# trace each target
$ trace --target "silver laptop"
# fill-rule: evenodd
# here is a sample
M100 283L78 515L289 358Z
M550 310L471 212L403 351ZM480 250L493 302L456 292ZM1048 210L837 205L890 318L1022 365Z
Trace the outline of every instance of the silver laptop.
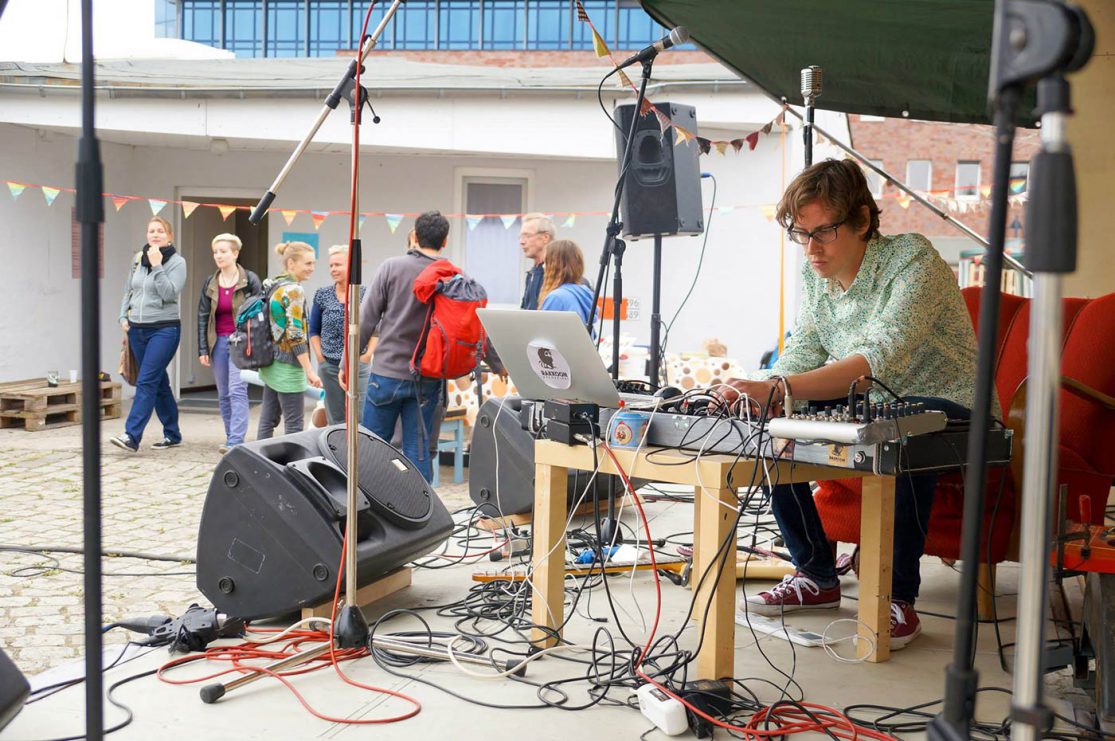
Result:
M490 309L477 309L478 315L519 393L523 398L541 400L560 400L594 403L602 407L618 407L621 399L579 315L573 312Z

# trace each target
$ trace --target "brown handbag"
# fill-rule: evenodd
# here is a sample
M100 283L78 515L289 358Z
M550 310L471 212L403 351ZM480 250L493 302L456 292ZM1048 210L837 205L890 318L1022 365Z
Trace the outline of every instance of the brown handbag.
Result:
M123 379L130 385L135 386L138 377L139 367L134 354L130 346L127 335L125 333L122 344L119 367L119 372Z

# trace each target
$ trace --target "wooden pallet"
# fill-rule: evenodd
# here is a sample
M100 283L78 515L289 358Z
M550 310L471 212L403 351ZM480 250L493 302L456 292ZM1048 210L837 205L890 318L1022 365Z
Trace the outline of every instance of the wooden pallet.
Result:
M44 378L0 383L0 429L19 428L36 431L81 423L81 383L61 383L56 386L49 386ZM122 412L121 387L119 383L106 381L100 384L99 399L102 419L119 418Z
M511 529L511 528L531 525L533 521L533 511L524 513L514 514L503 517L481 517L475 522L478 527L493 532ZM578 506L573 514L577 517L592 515L594 511L594 502L587 501ZM627 507L634 506L626 494L617 498L616 502L617 510L621 506ZM601 498L599 510L603 513L607 511L607 505L605 500Z
M356 594L355 601L359 607L364 608L411 584L412 567L401 567L378 580L359 588ZM301 613L302 619L315 617L328 618L332 615L333 603L329 601L315 606L302 608ZM342 592L341 599L343 603L344 597Z

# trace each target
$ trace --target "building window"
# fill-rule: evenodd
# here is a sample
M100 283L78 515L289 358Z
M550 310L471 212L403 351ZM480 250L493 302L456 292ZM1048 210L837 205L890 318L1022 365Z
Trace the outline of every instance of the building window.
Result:
M527 48L539 50L563 50L570 48L573 14L572 5L566 0L531 0L527 7Z
M526 0L487 0L483 5L484 31L483 48L496 50L515 49L522 49L525 41Z
M183 24L183 37L194 42L221 47L220 24L220 2L216 0L195 0L189 3L188 12L184 13Z
M436 48L434 42L436 38L435 32L437 20L437 0L409 0L405 4L400 6L394 18L395 32L395 49L425 49Z
M438 28L438 48L445 50L477 49L480 45L480 0L442 0L439 5Z
M353 1L351 22L352 34L352 40L349 49L354 51L360 44L360 36L366 11L366 3ZM378 2L373 6L366 30L368 36L374 34L386 13L389 4ZM393 49L395 18L388 22L383 32L377 39L376 49Z
M160 38L173 38L177 37L177 16L175 0L155 0L155 37Z
M234 52L237 57L256 57L262 54L261 44L262 10L260 3L253 0L226 0L225 29L225 38L226 48Z
M310 3L309 10L310 27L309 32L310 47L309 48L310 56L335 56L339 51L351 49L347 12L348 0L316 0Z
M665 34L665 30L652 20L640 6L636 0L618 0L618 32L616 43L618 48L624 50L635 50L647 45L652 41Z
M906 177L906 185L912 190L925 192L931 190L931 184L932 166L930 160L910 160L907 162Z
M1013 162L1010 167L1008 190L1010 195L1019 195L1025 193L1028 189L1028 182L1029 162Z
M490 304L504 304L517 307L520 302L524 279L523 257L519 244L519 223L507 229L497 215L484 216L475 226L465 228L465 263L468 274L484 286ZM464 182L465 211L469 214L514 214L523 212L526 181L508 178L466 178Z
M864 167L865 176L871 193L873 197L878 198L882 196L884 187L886 180L872 169ZM875 160L873 159L868 161L876 167L880 169L884 169L883 160Z
M980 161L961 161L957 163L955 185L955 197L966 199L974 199L979 197L980 173Z
M582 0L582 3L598 31L609 45L614 45L616 37L616 23L617 17L615 0ZM574 23L573 38L573 48L580 50L590 50L594 49L591 29L589 24L578 21Z
M301 0L267 0L267 56L280 57L301 57L306 55L306 36L305 32L306 4Z

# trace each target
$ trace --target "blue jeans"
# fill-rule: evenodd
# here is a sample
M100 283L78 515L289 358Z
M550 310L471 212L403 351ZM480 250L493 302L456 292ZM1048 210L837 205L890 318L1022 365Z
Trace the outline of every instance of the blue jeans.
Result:
M180 442L182 438L178 423L178 410L166 370L178 349L180 337L180 327L176 325L156 328L130 326L128 333L129 343L139 367L136 384L136 394L125 425L126 434L138 445L153 411L163 425L163 436L173 442Z
M431 456L429 450L429 441L432 434L435 412L441 396L442 383L440 379L402 380L371 373L369 378L362 425L384 440L391 441L398 418L402 420L402 451L428 482L432 478Z
M892 599L913 603L917 598L920 586L920 559L923 554L931 509L938 476L934 474L910 475L897 476L895 491L895 511L892 584ZM800 571L825 587L835 585L837 581L834 558L808 483L775 485L771 493L772 510L794 563ZM948 400L926 397L905 397L910 401L923 402L928 410L944 411L952 419L969 419L970 410Z
M211 365L218 391L220 411L224 424L227 446L231 447L243 443L247 434L249 413L247 383L241 378L240 371L230 360L228 336L218 336L210 354Z

